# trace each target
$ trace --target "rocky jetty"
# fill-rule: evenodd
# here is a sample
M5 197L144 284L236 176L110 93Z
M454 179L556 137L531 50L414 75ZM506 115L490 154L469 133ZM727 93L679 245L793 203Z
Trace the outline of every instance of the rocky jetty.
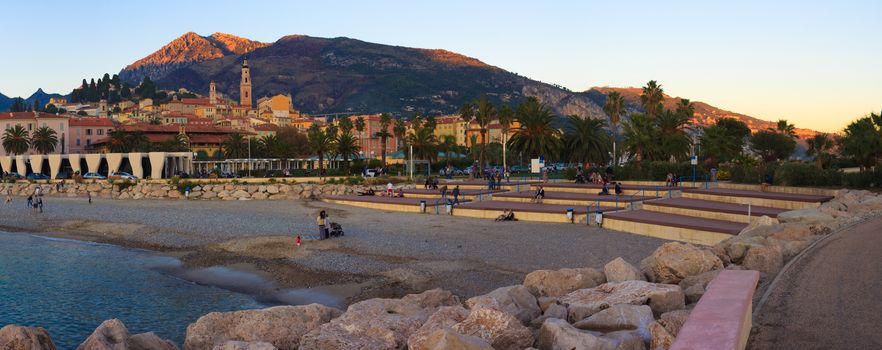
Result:
M397 349L431 350L454 349L619 349L666 349L671 346L694 306L722 269L752 269L760 271L763 281L769 281L790 260L823 236L882 213L882 196L868 192L843 190L835 199L816 208L787 212L782 221L761 219L737 235L714 246L701 246L672 242L659 247L637 267L620 258L612 260L600 270L589 267L535 271L527 275L523 284L504 287L463 301L448 291L435 289L397 299L369 299L352 304L344 311L317 305L275 307L259 310L210 313L188 326L184 350L251 349ZM110 349L177 349L175 345L148 333L131 336L119 320L105 321L77 350ZM9 325L0 330L0 349L55 349L45 329Z

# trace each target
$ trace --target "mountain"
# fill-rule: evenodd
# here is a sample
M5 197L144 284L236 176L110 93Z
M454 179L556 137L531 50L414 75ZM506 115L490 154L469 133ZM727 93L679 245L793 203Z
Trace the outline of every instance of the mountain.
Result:
M121 79L134 83L139 83L145 75L155 80L176 69L186 67L192 64L231 55L240 55L250 52L267 44L224 33L215 33L207 37L200 36L192 32L188 32L164 46L159 50L127 66L120 75Z
M39 100L41 106L46 104L50 98L63 98L67 96L55 93L45 93L41 88L36 91L30 96L24 100L26 105L32 105L37 100ZM8 111L13 103L13 98L8 97L0 93L0 111Z
M640 88L595 88L582 92L574 92L558 86L536 81L457 53L438 49L422 49L371 43L345 37L321 38L298 35L286 36L269 45L230 35L214 34L207 38L189 32L155 53L136 62L122 70L120 76L135 83L148 74L161 88L174 89L183 88L205 95L210 81L216 81L218 91L234 99L238 99L241 65L246 58L250 65L253 87L252 96L259 97L277 94L291 94L298 109L311 114L346 112L366 113L383 111L406 116L413 112L429 113L455 113L462 104L486 93L493 102L515 103L534 95L560 115L574 114L594 118L606 118L602 106L609 91L618 90L625 96L630 111L641 111L639 103ZM732 117L743 121L754 129L763 129L773 123L717 108L702 102L695 101L696 123L706 126L723 117ZM665 107L672 108L680 99L666 96ZM217 43L235 41L235 45ZM232 39L222 40L222 35Z

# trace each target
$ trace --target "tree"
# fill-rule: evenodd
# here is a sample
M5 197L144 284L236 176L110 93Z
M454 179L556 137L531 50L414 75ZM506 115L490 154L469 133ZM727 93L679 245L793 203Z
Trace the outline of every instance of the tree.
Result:
M125 131L117 129L109 133L109 147L112 152L117 153L140 152L150 151L151 145L150 141L144 133L140 131Z
M822 133L819 133L814 136L806 140L807 146L807 155L815 157L818 168L823 168L824 158L828 156L834 145L833 139L826 134Z
M764 161L769 162L788 158L794 151L796 144L795 140L788 135L772 131L759 131L754 133L750 140L750 146L753 151L761 157Z
M224 142L223 147L226 158L231 159L242 159L248 157L248 146L246 138L243 134L239 133L234 133L229 135L228 139Z
M264 153L268 158L286 158L288 150L288 145L276 134L268 134L270 135L265 135L258 140Z
M632 113L629 122L625 123L623 127L624 142L623 146L627 149L630 154L633 154L639 165L644 159L655 160L658 158L659 140L660 139L654 122L650 117L643 113Z
M407 132L407 128L403 119L396 119L394 125L393 129L393 133L396 139L399 144L397 148L400 150L404 149L405 136Z
M556 158L562 146L561 137L561 132L554 125L555 116L547 106L541 103L534 97L529 97L518 106L516 114L518 123L520 124L509 142L509 146L518 152L531 158L537 158L540 156L545 156L549 158Z
M609 118L609 121L612 128L613 158L613 164L618 166L618 154L616 148L616 143L618 135L618 126L621 115L624 113L625 105L624 99L618 91L613 91L608 94L603 109Z
M717 164L730 161L741 155L745 140L752 133L745 123L731 118L723 118L718 120L714 125L705 127L700 140L705 155L705 162L712 166L716 166Z
M353 127L353 122L347 117L342 118L338 119L337 126L340 132L343 133L349 133L352 131Z
M25 100L19 97L17 97L12 99L12 104L10 107L10 112L23 112L27 111L28 107L25 102Z
M477 122L481 139L481 152L479 158L479 174L483 175L483 170L486 164L485 152L486 150L488 126L497 116L497 111L495 106L487 99L486 95L482 95L476 103L476 107L474 116L474 120Z
M443 135L441 141L438 146L439 146L440 151L444 152L445 160L447 165L450 165L451 154L457 150L456 136L452 135Z
M189 142L186 136L181 134L177 134L170 138L165 140L158 143L153 143L153 151L164 152L190 152Z
M376 132L374 136L380 139L381 145L381 163L384 168L386 167L386 157L387 141L392 135L389 131L389 127L391 123L391 116L386 113L382 113L379 118L380 130Z
M40 154L46 154L54 152L57 144L58 144L58 139L56 131L48 127L44 126L34 130L31 136L31 147Z
M337 156L341 157L348 176L350 173L350 167L349 160L357 156L360 148L358 144L358 138L351 133L351 131L342 131L334 140L333 144L334 148L334 152Z
M795 127L793 124L789 124L787 120L781 119L776 122L776 125L774 129L770 129L770 130L789 136L787 137L796 138L797 136L795 131Z
M324 172L324 162L325 156L332 152L334 145L333 138L329 136L329 134L321 129L318 124L313 124L309 129L307 133L308 144L312 153L317 155L319 163L319 176L322 176Z
M276 135L284 147L284 152L280 153L282 158L294 158L307 155L309 153L308 146L308 140L305 134L293 127L288 126L280 128L277 132Z
M656 122L659 133L660 149L660 155L665 161L672 157L678 160L682 160L687 157L692 146L692 140L688 133L691 123L691 114L687 114L678 112L664 111L657 117Z
M648 119L653 119L663 110L662 103L664 100L664 93L661 85L654 80L650 80L644 88L640 97L641 104Z
M424 126L417 129L413 130L408 137L408 144L413 147L413 153L414 157L432 162L436 161L437 155L437 139L434 133L434 130L428 127Z
M25 128L19 125L15 126L5 130L3 137L2 145L7 154L18 155L26 153L30 147L30 143L31 143L28 132Z
M865 169L876 165L878 159L882 153L882 116L874 114L854 121L847 126L840 141L840 149L842 154L855 159L862 169Z
M511 126L515 119L515 114L514 110L507 105L503 105L499 110L497 118L500 124L502 135L502 158L503 168L507 169L507 147L508 136Z
M571 115L567 117L568 123L565 129L563 140L565 154L569 154L566 160L579 163L585 163L589 162L603 164L607 162L610 142L609 141L610 137L606 131L606 121L601 119L581 118L575 115Z

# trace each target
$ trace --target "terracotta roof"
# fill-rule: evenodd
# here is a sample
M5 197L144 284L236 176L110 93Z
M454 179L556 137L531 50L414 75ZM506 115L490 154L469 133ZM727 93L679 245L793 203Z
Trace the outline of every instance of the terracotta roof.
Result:
M91 117L93 118L85 117L80 118L69 118L69 124L71 127L76 126L103 126L112 127L115 125L111 119L103 118Z
M207 98L183 98L185 99L181 99L181 102L185 104L206 105L211 105L210 100Z
M59 115L47 113L39 112L6 112L4 113L0 113L0 119L31 119L40 118L67 119L68 117L64 115Z
M281 128L280 127L274 124L262 124L254 127L254 130L259 131L277 131Z

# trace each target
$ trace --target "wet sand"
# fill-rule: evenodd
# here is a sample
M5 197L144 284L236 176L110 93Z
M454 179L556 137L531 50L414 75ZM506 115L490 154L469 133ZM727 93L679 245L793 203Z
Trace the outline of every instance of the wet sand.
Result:
M394 297L435 287L444 288L464 297L483 294L499 287L521 283L525 274L534 270L570 267L598 267L619 256L635 264L665 241L659 239L600 229L579 224L553 224L522 222L506 222L428 214L387 212L316 202L286 201L230 201L96 200L90 206L84 199L46 197L44 214L34 214L24 208L24 199L18 198L10 205L0 205L0 230L99 242L152 250L178 258L183 264L181 277L258 295L262 293L281 303L293 303L322 295L345 304L373 297ZM323 209L328 211L332 221L340 223L346 232L346 236L323 241L307 240L299 248L295 244L295 235L316 235L314 216ZM250 272L271 284L262 287L258 282L239 281L230 271Z

